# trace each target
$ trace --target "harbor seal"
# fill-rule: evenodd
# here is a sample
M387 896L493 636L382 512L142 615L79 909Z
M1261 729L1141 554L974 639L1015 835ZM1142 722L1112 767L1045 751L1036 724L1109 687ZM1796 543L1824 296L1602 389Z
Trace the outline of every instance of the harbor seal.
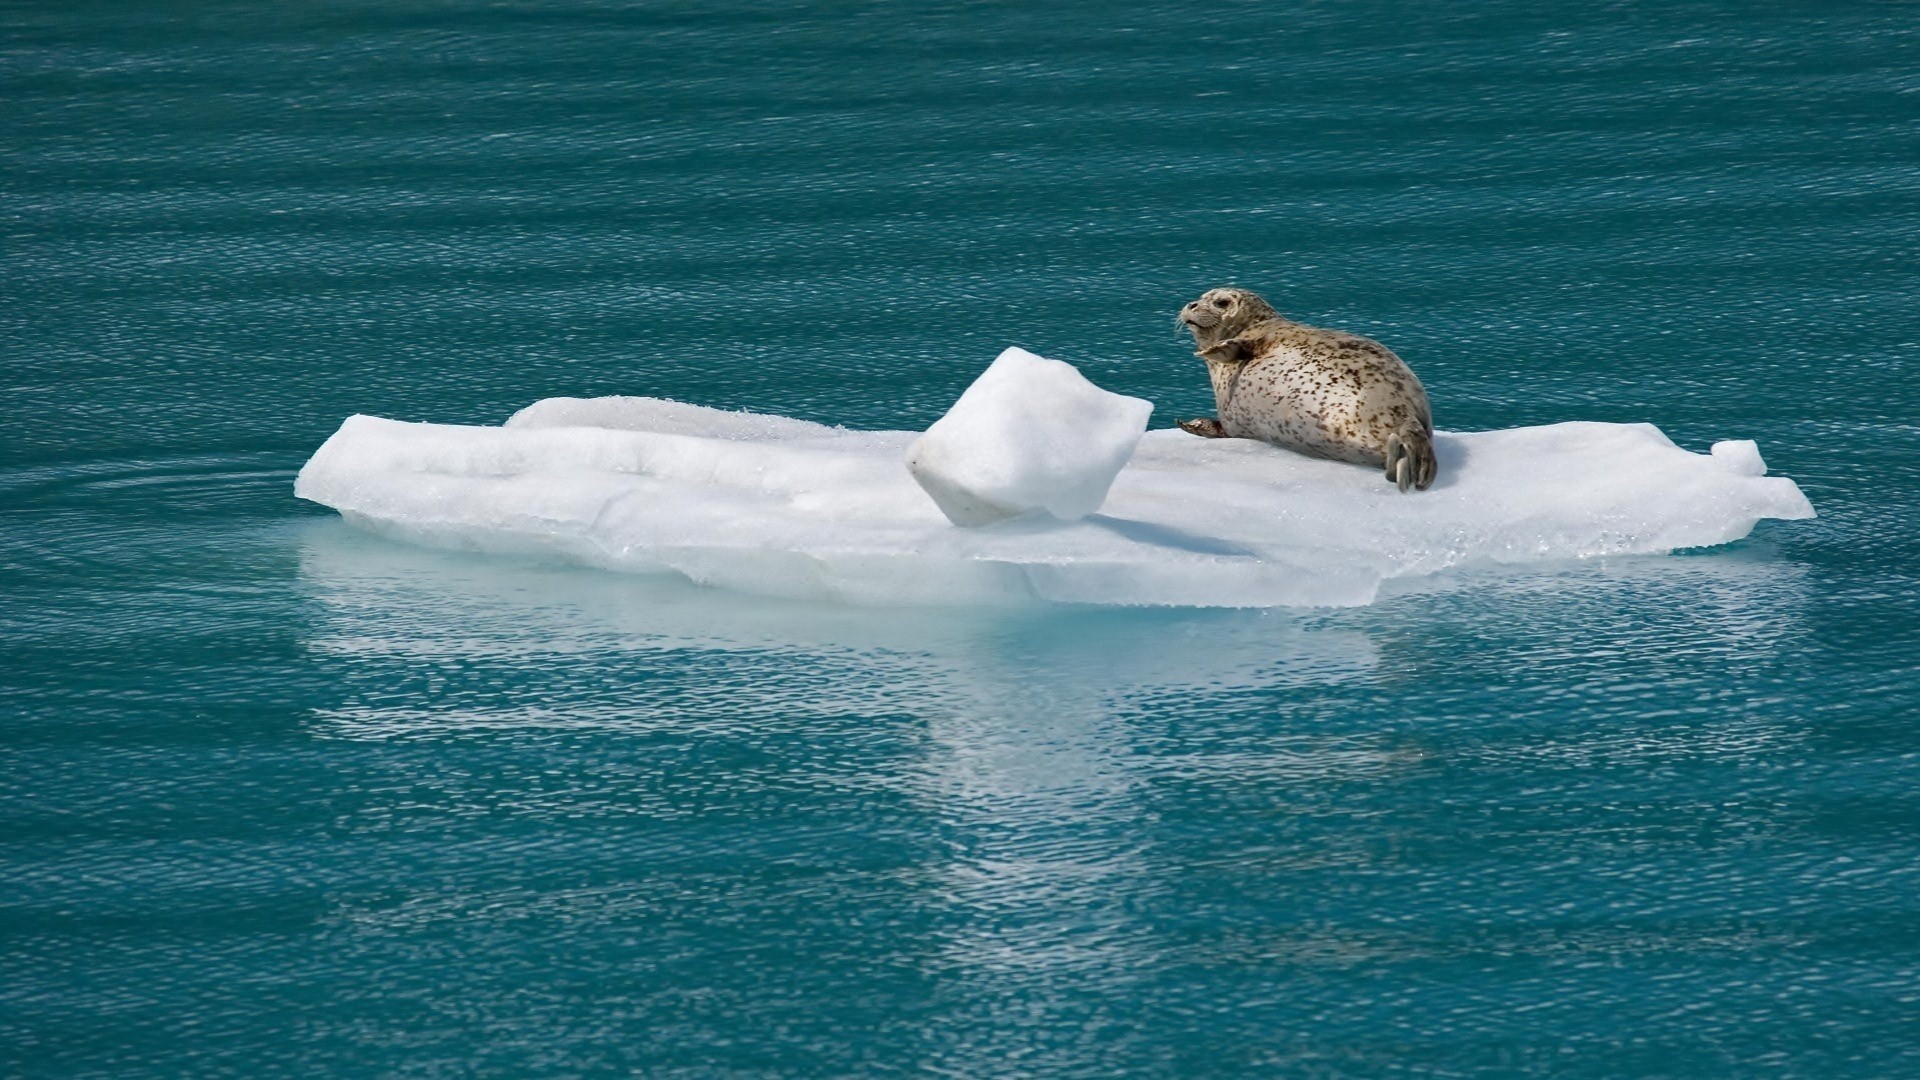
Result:
M1178 320L1193 333L1197 355L1206 362L1217 404L1217 417L1179 421L1181 429L1205 437L1252 438L1317 457L1381 467L1401 491L1428 488L1437 476L1430 406L1421 382L1398 356L1381 344L1358 335L1291 322L1251 291L1232 287L1211 289L1182 309Z

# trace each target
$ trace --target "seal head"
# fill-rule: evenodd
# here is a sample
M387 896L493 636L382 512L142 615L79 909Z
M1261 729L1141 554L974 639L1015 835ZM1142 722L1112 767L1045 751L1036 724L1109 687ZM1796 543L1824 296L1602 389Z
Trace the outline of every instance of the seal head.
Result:
M1193 333L1197 349L1205 350L1239 334L1259 323L1280 317L1275 309L1257 295L1245 289L1225 287L1210 290L1184 307L1178 320Z
M1247 290L1228 287L1209 290L1183 308L1178 320L1193 333L1197 356L1206 362L1216 398L1218 417L1181 421L1180 428L1205 437L1252 438L1315 456L1381 467L1401 491L1429 488L1436 476L1430 407L1423 386L1407 365L1382 344L1359 335L1312 327L1286 319L1261 297Z

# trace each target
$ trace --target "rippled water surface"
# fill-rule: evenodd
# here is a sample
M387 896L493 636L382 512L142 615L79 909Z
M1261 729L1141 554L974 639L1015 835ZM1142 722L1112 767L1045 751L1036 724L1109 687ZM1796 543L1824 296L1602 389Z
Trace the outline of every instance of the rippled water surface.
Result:
M1920 9L1910 4L848 4L13 4L0 5L0 386L0 1074L21 1077L355 1075L1910 1075L1920 1070L1920 375ZM1468 431L1572 419L1655 422L1685 447L1751 437L1821 512L1719 550L1473 577L1343 611L883 611L793 605L527 561L412 550L362 535L290 494L293 472L347 414L492 424L542 396L640 393L866 427L923 427L1006 344L1073 361L1104 386L1157 401L1156 425L1206 409L1209 392L1171 318L1200 289L1230 281L1260 289L1292 315L1381 337L1423 374L1441 427Z

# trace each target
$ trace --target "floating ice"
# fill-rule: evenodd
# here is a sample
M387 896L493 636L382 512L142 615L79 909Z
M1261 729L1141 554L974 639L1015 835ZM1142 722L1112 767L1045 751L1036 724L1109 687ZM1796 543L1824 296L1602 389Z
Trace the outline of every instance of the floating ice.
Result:
M1010 347L966 390L951 409L907 449L907 470L955 525L981 526L1041 510L1062 521L1077 520L1099 509L1114 480L1136 448L1153 410L1152 402L1102 391L1070 365Z
M1520 565L1718 544L1744 537L1760 518L1810 518L1814 511L1792 480L1768 476L1752 443L1720 442L1709 455L1682 451L1651 425L1584 423L1435 436L1441 478L1427 492L1402 495L1373 469L1313 459L1252 441L1199 439L1176 430L1149 431L1113 482L1101 512L1069 523L1031 516L978 528L954 528L901 465L917 433L852 431L780 417L727 412L645 397L539 401L499 427L449 426L353 416L319 449L297 478L296 495L333 507L352 523L392 537L446 547L543 554L593 566L680 575L697 582L757 593L869 603L1005 604L1041 600L1101 604L1224 606L1349 605L1369 603L1384 582L1463 568Z

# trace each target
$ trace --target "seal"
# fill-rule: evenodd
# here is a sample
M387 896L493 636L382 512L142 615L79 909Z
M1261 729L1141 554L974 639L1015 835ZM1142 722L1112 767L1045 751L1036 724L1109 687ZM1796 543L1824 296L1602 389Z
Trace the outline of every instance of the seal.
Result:
M1312 327L1286 319L1258 295L1242 288L1212 288L1182 309L1178 320L1193 333L1197 356L1206 362L1216 401L1218 417L1180 421L1178 426L1194 435L1256 439L1313 456L1380 467L1400 491L1429 488L1437 474L1430 407L1424 387L1405 362L1382 344L1356 334Z

